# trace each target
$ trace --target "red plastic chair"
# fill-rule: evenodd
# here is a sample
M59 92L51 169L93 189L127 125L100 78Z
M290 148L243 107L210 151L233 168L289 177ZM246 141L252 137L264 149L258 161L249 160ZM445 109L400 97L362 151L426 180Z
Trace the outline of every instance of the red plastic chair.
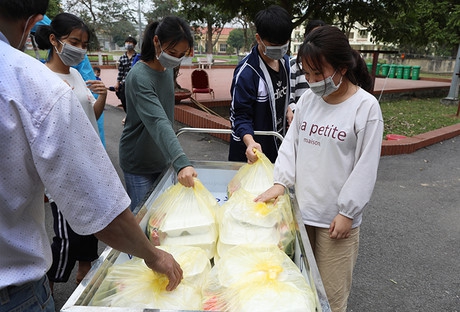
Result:
M211 95L214 100L214 93L213 89L209 86L209 79L208 75L206 71L202 69L196 69L191 73L192 89L192 95L196 96L197 93L207 93L211 94Z

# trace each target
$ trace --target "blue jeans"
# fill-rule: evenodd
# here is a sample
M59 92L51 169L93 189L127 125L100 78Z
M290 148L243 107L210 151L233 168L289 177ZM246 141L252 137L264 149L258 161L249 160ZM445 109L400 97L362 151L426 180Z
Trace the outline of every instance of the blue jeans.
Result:
M130 197L131 201L130 209L134 212L140 202L144 199L145 195L149 192L155 181L160 175L160 173L141 175L124 172L124 175L127 192Z
M55 312L55 306L49 285L49 282L46 275L38 281L31 282L18 286L11 286L1 289L0 290L0 312L12 311L17 312L36 312L40 311L51 312Z

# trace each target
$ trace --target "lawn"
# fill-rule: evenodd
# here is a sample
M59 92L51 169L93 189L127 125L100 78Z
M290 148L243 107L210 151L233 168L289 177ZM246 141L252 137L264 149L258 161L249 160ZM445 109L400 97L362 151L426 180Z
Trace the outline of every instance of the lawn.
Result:
M408 100L402 100L382 101L380 104L384 121L384 137L388 134L395 134L408 136L408 137L438 129L444 127L460 123L460 118L456 117L458 105L446 105L440 103L441 98L425 98L423 99L415 98Z

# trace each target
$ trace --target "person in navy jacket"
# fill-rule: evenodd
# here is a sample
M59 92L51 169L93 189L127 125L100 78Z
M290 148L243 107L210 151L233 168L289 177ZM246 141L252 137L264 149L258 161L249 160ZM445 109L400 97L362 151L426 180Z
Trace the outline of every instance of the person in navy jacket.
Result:
M291 17L287 11L279 6L273 5L257 13L255 19L256 33L255 38L257 43L252 50L238 65L235 70L231 88L232 101L230 111L230 118L232 130L229 152L229 161L246 161L251 164L258 159L253 149L261 150L273 163L277 156L277 151L281 142L276 137L263 135L255 136L253 131L275 131L284 136L287 129L286 112L288 108L290 84L289 77L290 73L289 58L287 54L291 33L293 28Z

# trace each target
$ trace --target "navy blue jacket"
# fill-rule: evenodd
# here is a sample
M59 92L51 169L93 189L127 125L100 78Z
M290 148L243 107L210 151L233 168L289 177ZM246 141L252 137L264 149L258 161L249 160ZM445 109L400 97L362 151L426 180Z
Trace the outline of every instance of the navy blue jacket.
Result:
M229 151L229 161L248 161L245 155L246 147L242 139L244 135L250 134L254 137L255 141L261 144L264 154L273 162L275 162L280 142L273 136L254 136L254 131L276 131L276 115L275 96L271 79L266 65L260 56L256 45L252 50L251 53L242 60L235 69L231 87L231 91L232 101L230 111L230 120L232 128L232 132ZM286 54L281 61L285 69L287 85L287 90L290 91L290 73L289 58ZM285 112L289 103L289 94L286 95ZM284 118L284 127L286 130L286 118Z

